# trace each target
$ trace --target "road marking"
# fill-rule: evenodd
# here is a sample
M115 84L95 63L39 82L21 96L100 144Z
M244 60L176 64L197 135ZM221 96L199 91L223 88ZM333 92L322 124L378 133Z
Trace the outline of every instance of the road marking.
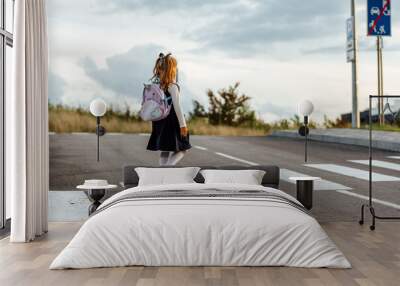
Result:
M352 188L333 182L327 180L321 179L323 180L318 180L314 182L314 190L318 191L331 190L351 190ZM280 169L280 176L281 180L288 182L292 184L296 184L296 182L292 180L289 180L290 177L305 177L309 176L309 175L297 172L287 169Z
M253 162L242 159L222 153L218 152L215 152L215 154L226 158L244 163L249 165L256 166L260 164ZM337 189L336 192L346 195L360 198L365 200L369 200L370 199L366 196L361 195L348 191L344 189ZM396 204L377 199L373 199L373 202L394 208L399 209L400 209L400 206ZM290 172L297 173L293 171L285 169L281 169L281 171L284 170L284 175L286 171L286 173L287 174L282 177L286 177ZM349 168L352 169L354 168ZM357 170L359 169L354 169ZM383 176L385 175L380 175ZM336 183L331 183L334 184Z
M367 171L340 165L332 164L304 164L304 167L305 166L322 170L339 174L352 177L359 179L365 180L369 181L369 172ZM377 173L373 172L372 175L372 180L375 182L396 181L400 181L399 177L390 176Z
M48 132L49 135L55 135L57 133L53 132Z
M233 160L243 163L253 166L256 166L260 164L256 163L242 159L232 156L222 153L218 152L213 152L217 155Z
M83 132L71 132L71 134L76 135L90 135L95 133Z
M372 166L389 169L400 171L400 164L394 163L378 160L373 160L372 162ZM369 160L347 160L350 162L366 165L369 165Z
M372 201L375 203L390 207L400 210L400 205L378 199L372 198ZM363 199L364 200L369 200L369 197L367 196L362 195L344 190L337 190L338 193L340 193L351 196Z
M194 148L204 151L207 151L207 148L205 147L195 145Z
M320 180L315 182L314 183L314 189L318 191L323 190L351 190L352 188L333 182L326 180ZM281 168L280 171L280 176L282 180L289 182L294 185L296 182L289 180L289 177L304 176L310 176L305 174L304 174L290 170ZM255 166L260 165L260 164L239 158L229 155L223 153L215 152L217 155L233 160L253 166Z
M109 132L105 134L108 135L117 136L124 135L128 135L125 133L121 133L113 132Z
M400 156L387 156L387 158L396 159L400 159Z
M151 134L149 133L138 133L139 136L148 136Z
M336 183L326 180L319 180L314 183L314 189L318 191L321 190L351 190L352 188ZM310 176L305 174L286 169L280 169L280 176L282 180L295 184L296 182L289 180L289 177L304 176ZM249 161L229 155L223 153L215 152L217 155L233 160L253 166L256 166L260 164L253 162Z

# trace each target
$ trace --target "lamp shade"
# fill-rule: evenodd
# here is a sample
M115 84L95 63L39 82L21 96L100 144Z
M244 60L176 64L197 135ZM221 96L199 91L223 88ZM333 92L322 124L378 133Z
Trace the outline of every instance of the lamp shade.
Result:
M103 116L106 112L107 107L105 102L101 99L94 99L90 104L90 110L91 114L97 117L99 117Z
M314 108L314 107L311 101L307 100L303 100L305 101L300 102L298 106L298 113L303 116L308 116L313 112Z

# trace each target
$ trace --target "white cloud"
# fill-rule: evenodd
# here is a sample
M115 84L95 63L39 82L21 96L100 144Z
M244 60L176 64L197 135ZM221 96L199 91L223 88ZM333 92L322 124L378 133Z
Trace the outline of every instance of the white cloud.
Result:
M138 108L137 90L147 77L154 60L149 54L142 54L139 60L135 59L135 51L141 47L160 47L173 52L178 59L183 89L182 97L187 112L192 98L204 103L208 102L204 92L209 88L216 90L240 80L241 91L252 97L252 105L258 113L274 119L288 117L296 111L297 103L304 98L310 98L316 105L315 118L321 120L324 114L334 117L351 109L351 88L350 65L345 62L345 20L348 16L350 7L347 2L311 0L300 4L295 0L280 1L276 0L261 1L253 0L221 1L147 1L137 0L105 1L51 0L48 6L51 69L54 74L51 79L54 90L63 85L61 100L65 104L86 105L95 97L100 96L117 105L123 105L125 101ZM360 88L360 107L366 107L368 94L376 92L376 68L373 39L366 37L365 10L361 5L358 9L359 32L361 45L359 78ZM389 93L397 93L397 67L400 62L399 51L400 41L396 37L385 39L385 90ZM400 30L400 21L394 21L393 31ZM395 15L400 10L393 5ZM61 87L55 93L60 94ZM90 70L88 64L93 64Z

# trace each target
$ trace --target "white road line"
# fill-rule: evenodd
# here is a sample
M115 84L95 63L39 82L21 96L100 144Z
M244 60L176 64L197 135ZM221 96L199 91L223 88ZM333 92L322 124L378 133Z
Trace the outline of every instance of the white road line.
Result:
M76 135L89 135L94 134L96 133L82 132L71 132L71 134Z
M400 164L389 162L378 160L373 160L372 162L372 166L389 169L400 171ZM369 165L369 160L347 160L350 162L366 165Z
M400 205L378 199L373 198L372 201L375 203L398 209L400 210ZM369 200L369 197L367 196L362 195L344 190L337 190L338 193L340 193L351 196L359 198L365 200Z
M400 156L387 156L387 158L396 159L400 159Z
M204 151L207 151L207 148L205 147L200 146L196 145L195 144L194 148Z
M250 165L255 166L260 165L257 163L245 160L219 152L215 152L215 154L229 159L233 160ZM366 196L361 195L342 189L337 189L336 192L346 195L360 198L366 200L370 199ZM397 209L400 209L400 205L399 205L381 200L377 199L373 199L373 202L387 206ZM291 170L284 169L282 170L285 170L284 173ZM293 172L295 171L290 171Z
M319 180L314 183L314 189L318 191L323 190L351 190L352 188L333 182L326 180ZM286 181L295 184L295 182L290 180L289 181L289 177L304 176L310 176L305 174L286 169L280 169L280 176L283 181ZM260 164L253 162L242 159L229 155L223 153L215 152L215 154L243 163L253 166L256 166Z
M148 136L151 134L149 133L138 133L139 136Z
M304 166L305 166L322 170L339 174L352 177L359 179L365 180L369 181L369 172L367 171L335 164L304 164ZM396 181L400 181L399 177L390 176L378 173L373 172L372 175L372 180L375 182Z
M249 161L245 160L232 156L222 153L218 152L213 152L217 155L233 160L246 164L253 166L256 166L260 164L256 163Z
M122 133L112 132L107 132L106 135L118 136L123 135L128 135L126 133Z
M314 182L314 190L318 191L333 190L351 190L352 188L333 182L326 180L322 179ZM296 182L292 180L289 180L290 177L305 177L309 176L309 175L290 170L286 169L280 169L280 176L281 180L288 182L292 184L296 184Z
M53 132L48 132L49 135L55 135L57 133Z

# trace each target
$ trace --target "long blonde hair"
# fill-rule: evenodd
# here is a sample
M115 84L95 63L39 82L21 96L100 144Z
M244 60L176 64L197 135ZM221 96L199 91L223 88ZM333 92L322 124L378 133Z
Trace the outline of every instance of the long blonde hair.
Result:
M177 61L170 53L164 56L165 55L161 53L159 57L156 61L153 71L153 76L158 78L160 82L160 87L164 90L166 90L170 84L175 82L177 73Z

